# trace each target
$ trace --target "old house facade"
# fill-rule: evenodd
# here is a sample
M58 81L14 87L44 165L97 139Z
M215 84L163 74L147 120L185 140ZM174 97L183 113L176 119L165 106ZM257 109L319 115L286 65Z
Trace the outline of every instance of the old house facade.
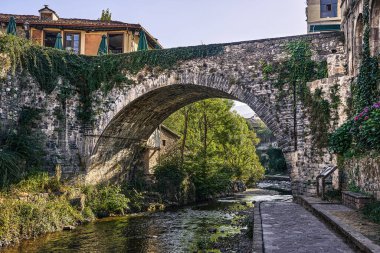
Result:
M324 32L333 31L337 31L341 30L341 11L340 7L341 3L341 0L307 0L306 17L307 15L307 25L308 33Z
M54 47L55 41L59 32L63 39L63 48L76 54L91 55L97 55L98 49L103 35L107 35L108 41L109 53L115 54L132 52L137 50L139 40L139 36L141 29L146 33L149 49L158 48L162 48L159 42L139 24L131 24L118 21L111 21L107 22L98 20L67 18L60 18L56 12L45 5L39 12L39 16L31 15L0 14L0 19L1 31L5 31L11 16L15 18L17 26L17 34L32 40L38 44L49 47Z
M163 156L169 153L177 147L177 144L180 139L180 136L164 125L160 125L154 132L150 137L147 142L146 150L145 151L143 161L144 159L144 175L152 175L154 172L154 167L160 164L162 157Z

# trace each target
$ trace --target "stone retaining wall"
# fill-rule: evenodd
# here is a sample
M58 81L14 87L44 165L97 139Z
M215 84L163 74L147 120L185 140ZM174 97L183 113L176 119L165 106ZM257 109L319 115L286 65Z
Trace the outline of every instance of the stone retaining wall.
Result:
M374 196L378 200L380 200L380 155L369 155L364 157L347 159L342 167L344 179L344 188L347 189L349 184L351 183L357 186L362 190Z

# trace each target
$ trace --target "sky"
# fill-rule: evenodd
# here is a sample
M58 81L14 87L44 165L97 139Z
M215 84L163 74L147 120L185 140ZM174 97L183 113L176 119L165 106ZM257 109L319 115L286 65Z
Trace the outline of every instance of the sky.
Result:
M77 18L98 19L103 9L109 8L112 14L112 19L130 23L138 23L145 27L152 35L159 39L160 43L166 48L204 44L223 43L304 34L306 30L305 0L133 0L29 0L0 0L0 13L38 15L38 10L46 4L63 18ZM247 110L241 114L250 113L247 107L237 103L238 111Z

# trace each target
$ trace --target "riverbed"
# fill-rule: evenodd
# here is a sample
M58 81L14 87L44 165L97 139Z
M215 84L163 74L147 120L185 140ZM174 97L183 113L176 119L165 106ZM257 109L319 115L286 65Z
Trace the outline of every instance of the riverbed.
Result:
M249 230L249 215L255 201L291 201L292 197L288 195L284 195L275 191L251 189L227 198L222 198L215 201L153 213L147 213L102 219L80 227L72 231L65 231L48 234L33 240L27 240L14 247L10 247L0 251L5 253L24 252L127 252L133 253L194 252L207 249L207 252L228 252L235 247L242 250L237 252L245 252L252 240ZM244 243L245 246L233 245L226 251L225 244ZM234 238L230 243L228 238Z

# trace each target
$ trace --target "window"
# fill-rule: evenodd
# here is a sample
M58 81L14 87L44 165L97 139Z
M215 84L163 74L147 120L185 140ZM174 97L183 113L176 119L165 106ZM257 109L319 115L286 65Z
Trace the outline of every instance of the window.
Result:
M162 144L165 148L166 144L166 140L162 140Z
M80 34L78 33L65 33L65 49L68 51L72 52L76 54L79 54L80 52Z
M326 18L337 17L338 5L338 0L321 0L321 18Z
M54 47L55 45L56 40L58 33L59 32L45 31L44 34L44 46L49 47Z
M108 35L109 41L108 45L109 47L109 52L115 54L123 53L124 35L122 34L110 34Z

